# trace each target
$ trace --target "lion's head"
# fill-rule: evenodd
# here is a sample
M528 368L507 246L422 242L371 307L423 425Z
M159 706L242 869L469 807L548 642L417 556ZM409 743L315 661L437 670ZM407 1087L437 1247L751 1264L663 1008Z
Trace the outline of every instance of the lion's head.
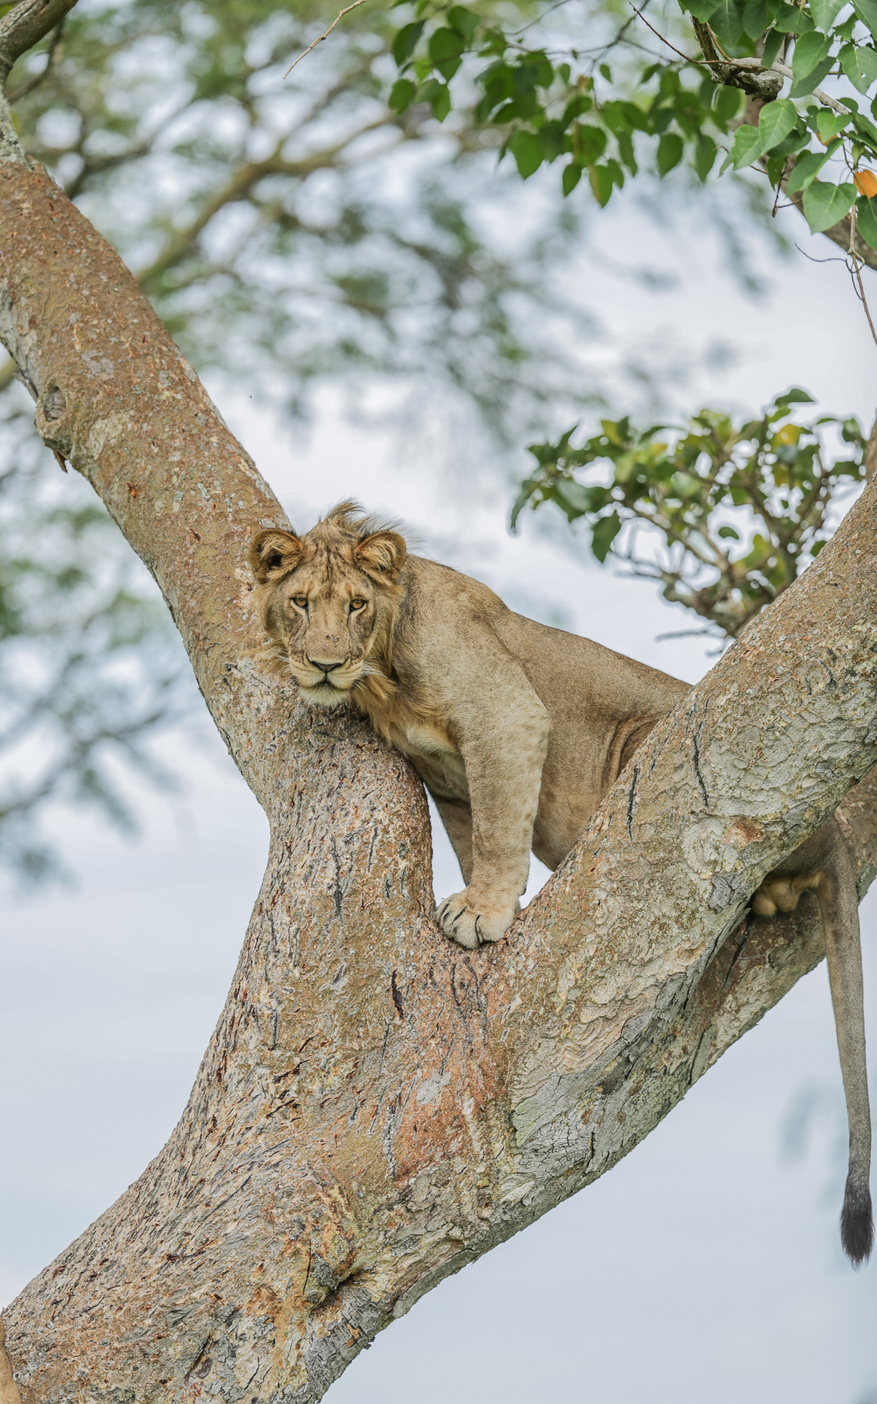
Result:
M264 628L278 651L282 651L306 701L315 705L334 707L343 701L353 686L386 662L387 643L391 633L399 592L397 581L406 557L406 543L397 532L365 516L357 504L349 501L338 505L303 537L271 527L258 533L251 543L249 559L257 584L257 603Z

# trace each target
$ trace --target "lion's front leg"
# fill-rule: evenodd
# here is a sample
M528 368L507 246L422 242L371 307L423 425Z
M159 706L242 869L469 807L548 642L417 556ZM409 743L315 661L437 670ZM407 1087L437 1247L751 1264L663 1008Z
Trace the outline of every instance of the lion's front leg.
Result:
M461 746L470 798L472 825L472 867L467 887L440 902L435 916L448 937L470 949L502 938L520 909L518 899L525 890L529 869L530 849L548 743L548 714L522 673L517 674L506 695L507 707L493 714L486 708L468 716L464 713L460 727Z

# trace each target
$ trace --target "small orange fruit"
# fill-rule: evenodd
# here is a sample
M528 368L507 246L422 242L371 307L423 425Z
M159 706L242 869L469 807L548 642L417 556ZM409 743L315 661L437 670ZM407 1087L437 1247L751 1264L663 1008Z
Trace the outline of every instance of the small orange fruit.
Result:
M871 170L864 170L854 174L854 183L861 194L870 199L877 195L877 177Z

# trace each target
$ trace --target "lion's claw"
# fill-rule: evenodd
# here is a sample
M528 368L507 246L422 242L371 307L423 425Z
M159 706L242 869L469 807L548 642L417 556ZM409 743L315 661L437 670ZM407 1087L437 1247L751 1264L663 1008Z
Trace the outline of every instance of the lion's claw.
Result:
M475 949L484 944L500 940L508 930L519 909L517 901L513 906L487 912L475 908L468 902L468 889L443 899L436 910L435 916L444 933L457 943L468 949Z

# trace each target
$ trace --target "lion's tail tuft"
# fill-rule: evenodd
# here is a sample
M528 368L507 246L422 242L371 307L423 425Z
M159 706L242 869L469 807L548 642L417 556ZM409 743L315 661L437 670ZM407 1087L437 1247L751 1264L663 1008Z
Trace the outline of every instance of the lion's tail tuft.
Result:
M866 1178L864 1182L857 1175L854 1179L852 1171L847 1179L840 1223L842 1246L856 1269L869 1257L873 1246L874 1234L871 1197Z

